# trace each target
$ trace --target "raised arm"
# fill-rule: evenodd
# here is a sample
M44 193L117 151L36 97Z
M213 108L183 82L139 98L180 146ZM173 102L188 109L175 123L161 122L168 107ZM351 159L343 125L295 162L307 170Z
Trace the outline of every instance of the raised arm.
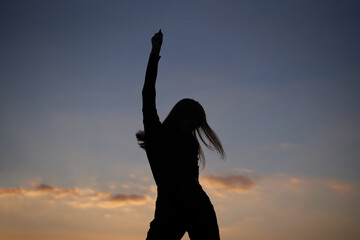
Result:
M161 30L153 36L151 40L152 44L152 50L149 58L147 67L146 71L145 80L142 92L143 116L144 130L149 134L153 130L160 126L160 122L159 118L157 114L156 105L156 93L155 86L157 75L159 56L161 48L163 36Z

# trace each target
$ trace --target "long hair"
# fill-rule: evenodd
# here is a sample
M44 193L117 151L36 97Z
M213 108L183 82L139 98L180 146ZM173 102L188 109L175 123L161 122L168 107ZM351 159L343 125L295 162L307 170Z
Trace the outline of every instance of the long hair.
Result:
M192 99L186 98L181 100L176 104L162 123L162 127L166 129L180 129L182 132L191 134L196 142L198 146L198 152L200 161L203 166L205 166L205 156L198 139L199 138L208 149L217 151L222 159L225 159L225 152L219 139L217 135L214 131L208 124L206 118L206 114L201 104ZM140 147L145 148L146 143L145 139L145 131L137 131L136 136Z

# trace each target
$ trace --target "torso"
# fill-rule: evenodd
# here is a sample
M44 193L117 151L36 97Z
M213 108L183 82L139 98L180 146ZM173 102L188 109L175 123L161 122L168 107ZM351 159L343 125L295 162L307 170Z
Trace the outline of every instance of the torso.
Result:
M151 142L147 142L146 150L153 175L157 185L160 188L169 190L176 188L185 189L195 187L192 185L198 185L199 168L198 165L198 149L196 140L190 135L172 133L162 130Z

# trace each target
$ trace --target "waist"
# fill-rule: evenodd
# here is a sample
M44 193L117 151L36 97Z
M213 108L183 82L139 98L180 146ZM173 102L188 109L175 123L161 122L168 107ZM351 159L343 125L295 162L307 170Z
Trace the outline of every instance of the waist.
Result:
M172 182L168 182L160 184L159 183L157 189L158 195L158 196L163 195L172 195L191 194L203 191L202 187L199 182L197 178L192 178L194 179L187 179L186 181Z

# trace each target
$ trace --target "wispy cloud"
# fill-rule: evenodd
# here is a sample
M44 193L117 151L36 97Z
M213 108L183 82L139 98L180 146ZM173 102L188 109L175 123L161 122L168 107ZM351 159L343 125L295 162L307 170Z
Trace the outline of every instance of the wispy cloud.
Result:
M249 169L234 169L232 173L203 176L201 181L212 201L216 210L222 237L230 240L241 239L275 239L292 238L297 240L306 239L342 239L360 235L358 224L360 215L358 209L360 182L341 179L328 179L282 173L271 175L261 174ZM127 194L129 189L124 189L117 194L112 191L99 191L94 189L74 187L70 188L64 188L38 183L25 188L0 188L0 210L7 214L0 215L0 222L21 232L24 228L29 229L39 226L47 230L55 225L59 229L68 229L69 224L76 229L89 229L101 231L114 232L116 236L108 239L115 239L121 231L121 239L133 239L125 234L130 234L136 239L142 239L137 234L148 227L148 223L145 219L151 219L153 215L153 193L146 189ZM91 237L74 235L78 238L91 239L100 239L100 235ZM152 185L152 190L156 192L156 187ZM117 209L122 211L113 211Z
M71 206L79 208L99 207L104 208L115 208L120 206L132 204L139 205L143 204L151 198L147 195L141 194L114 194L109 191L97 191L92 189L86 188L79 188L75 187L69 188L60 188L45 184L41 184L33 188L0 188L0 198L34 198L47 197L53 199L62 199L66 203Z
M236 175L231 175L217 176L211 175L205 176L202 180L206 186L206 187L211 188L241 193L246 193L248 192L257 185L254 180L253 180L249 177L242 175L238 174Z

